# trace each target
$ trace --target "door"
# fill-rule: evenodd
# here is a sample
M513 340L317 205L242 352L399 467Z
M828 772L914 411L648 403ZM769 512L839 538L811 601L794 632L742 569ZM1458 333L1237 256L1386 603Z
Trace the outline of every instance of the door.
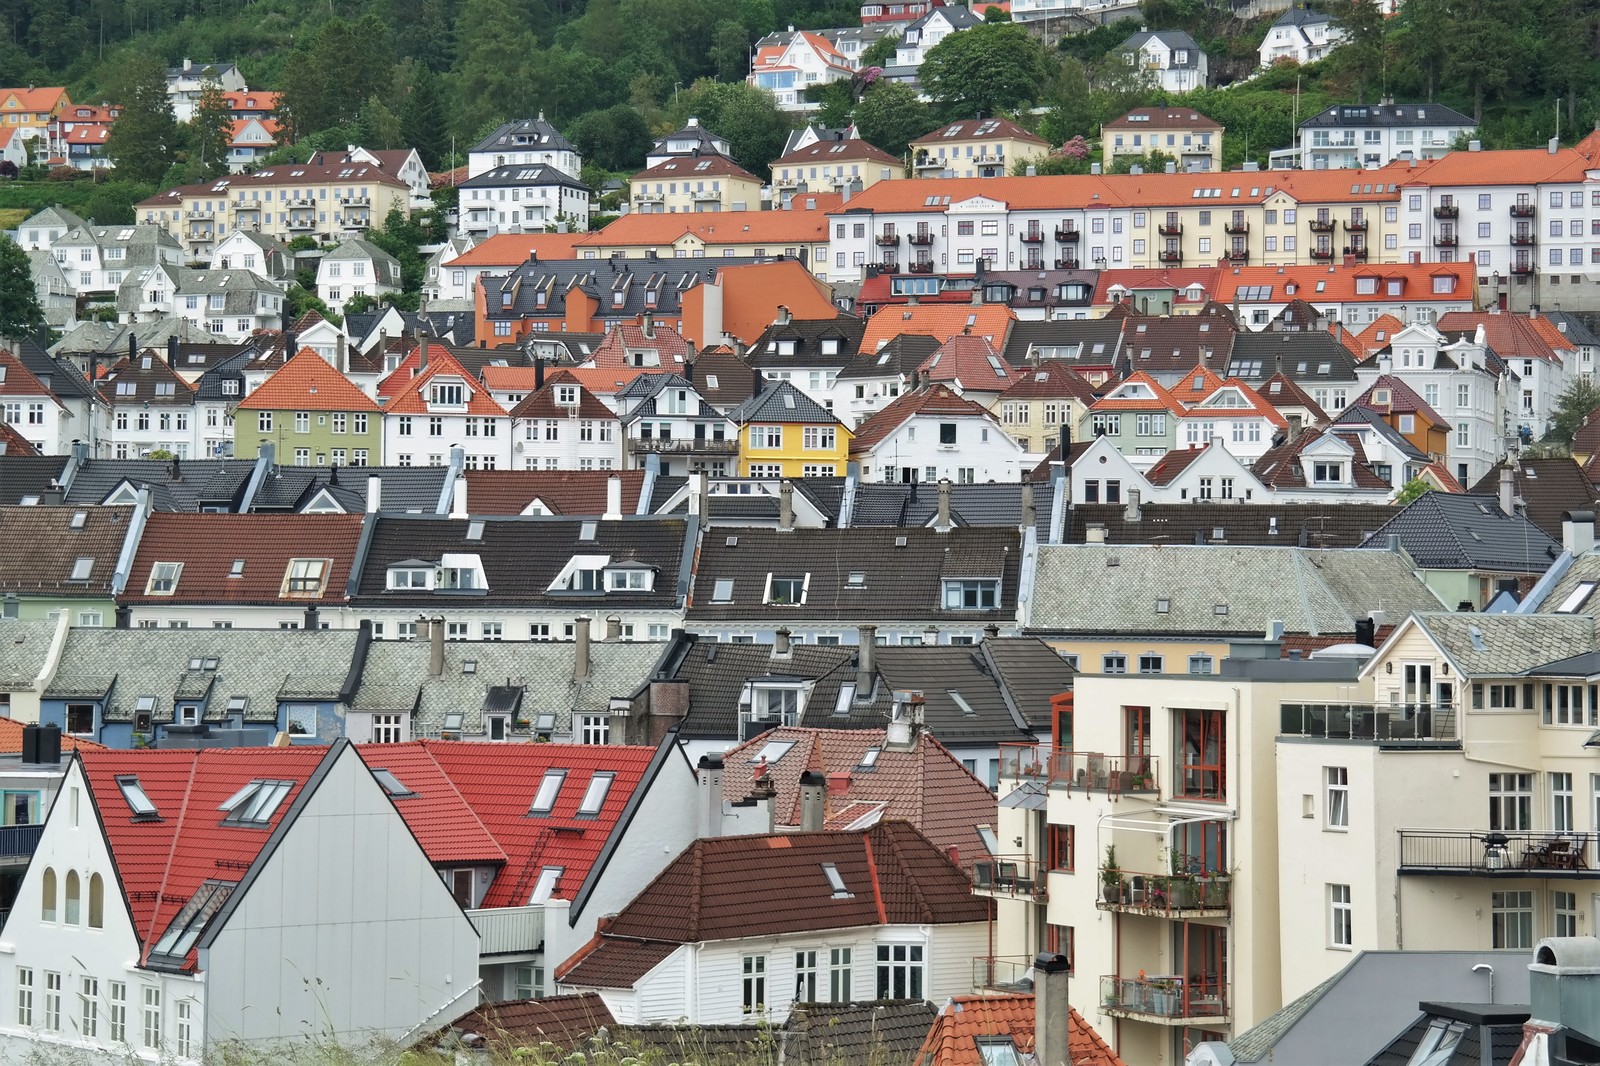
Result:
M1433 691L1431 663L1406 663L1403 667L1403 685L1402 702L1408 705L1427 704L1431 702Z
M472 904L472 877L473 871L469 869L450 870L450 886L453 898L462 908L470 908Z

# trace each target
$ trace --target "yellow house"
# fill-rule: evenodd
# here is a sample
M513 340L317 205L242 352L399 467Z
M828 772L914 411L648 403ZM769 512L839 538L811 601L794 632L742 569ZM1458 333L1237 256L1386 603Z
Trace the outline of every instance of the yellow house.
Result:
M1104 124L1101 132L1102 162L1108 171L1120 156L1144 158L1157 150L1173 158L1179 171L1220 171L1222 140L1224 127L1191 108L1148 107L1136 109Z
M45 129L56 114L72 104L66 89L61 87L30 87L26 88L0 88L0 127Z
M777 380L727 414L739 428L739 475L747 477L830 477L844 474L853 434L828 411L787 382Z
M909 143L915 176L927 178L1005 177L1017 161L1044 157L1050 150L1049 143L1008 120L999 118L961 120L937 129Z
M759 210L761 203L762 181L728 157L716 154L697 154L670 157L630 178L630 202L635 213L676 213Z
M860 182L859 192L883 180L903 179L905 175L904 161L855 136L831 136L796 149L770 164L775 189L802 196L807 192L842 192L845 187Z
M629 213L575 242L574 257L586 259L606 259L616 256L632 259L771 258L781 256L802 260L819 273L828 271L828 211L839 207L843 198L836 193L795 198L788 209L708 212L669 215Z

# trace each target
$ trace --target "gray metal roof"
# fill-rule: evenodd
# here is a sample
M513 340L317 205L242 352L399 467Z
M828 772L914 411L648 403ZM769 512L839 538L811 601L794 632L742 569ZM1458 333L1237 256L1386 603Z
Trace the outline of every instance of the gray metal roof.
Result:
M1204 53L1190 35L1181 30L1160 30L1158 31L1142 31L1131 36L1118 46L1119 51L1137 50L1152 39L1158 41L1175 53L1179 51L1187 51L1187 56L1183 62L1173 62L1172 67L1179 69L1190 69L1197 68Z
M1367 546L1386 547L1389 537L1398 536L1402 547L1422 569L1499 571L1542 574L1561 551L1561 545L1523 515L1508 515L1500 509L1497 497L1431 492L1419 497L1372 535Z

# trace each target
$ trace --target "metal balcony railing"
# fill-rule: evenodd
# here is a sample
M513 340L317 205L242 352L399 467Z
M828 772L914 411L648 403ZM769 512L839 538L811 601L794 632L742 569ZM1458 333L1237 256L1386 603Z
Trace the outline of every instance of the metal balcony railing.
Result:
M1228 260L1234 264L1243 264L1247 263L1249 256L1248 251L1243 249L1230 249L1225 253Z
M1348 232L1367 232L1369 223L1364 219L1353 219L1349 220L1345 223L1345 227Z
M1519 232L1513 234L1510 238L1511 245L1516 246L1533 246L1538 242L1535 234L1531 232Z
M1159 797L1159 758L1153 755L1115 756L1092 752L1057 751L1044 744L1000 744L1000 780L1016 783L1030 783L1042 786L1053 785L1110 795L1135 794L1152 798Z
M1075 258L1059 258L1055 260L1055 269L1075 270L1080 268L1080 261Z
M1557 833L1522 831L1489 831L1454 829L1399 829L1397 863L1400 873L1488 876L1573 876L1600 878L1596 860L1596 834L1586 833Z
M1531 262L1521 261L1513 264L1510 269L1513 275L1528 275L1534 273L1535 267Z
M1231 906L1231 877L1224 873L1168 874L1134 871L1118 868L1108 876L1108 870L1102 866L1097 873L1100 892L1098 903L1104 909L1166 917L1179 917L1227 914Z
M909 264L909 272L913 274L929 274L933 273L933 264L930 262L919 261Z
M1406 742L1436 742L1453 743L1458 740L1455 708L1450 705L1359 703L1280 703L1280 734L1288 736L1306 736L1330 739L1373 741L1381 743Z
M1312 232L1317 233L1329 233L1333 232L1337 224L1335 220L1331 219L1314 219L1309 220L1309 227Z
M1077 243L1080 239L1080 232L1075 225L1065 225L1067 226L1057 227L1054 231L1054 237L1057 242L1064 243Z
M1434 241L1435 247L1447 247L1452 248L1458 246L1458 239L1456 235L1452 234L1441 234L1435 237Z
M1227 983L1214 976L1202 976L1192 979L1177 975L1125 978L1118 975L1108 975L1100 977L1100 1002L1104 1011L1174 1021L1193 1018L1223 1018L1229 1014Z
M1164 237L1170 237L1181 236L1183 231L1183 224L1176 222L1164 222L1158 226L1158 234Z
M1232 220L1224 224L1224 232L1231 235L1244 235L1249 233L1249 222L1242 220Z
M1042 230L1032 229L1022 233L1019 238L1022 243L1029 244L1043 243L1045 239L1045 234Z
M539 906L469 909L466 914L480 935L480 955L531 953L540 949L544 941L544 906Z
M978 991L1031 991L1031 985L1024 984L1033 965L1034 957L1029 955L1011 955L1007 956L975 956L972 961L972 988Z
M1529 201L1525 203L1517 203L1510 206L1509 212L1511 217L1516 218L1532 218L1535 214L1535 205Z
M974 862L971 873L974 891L987 895L1044 902L1047 898L1046 875L1049 868L1033 857L1024 855L994 857Z
M1359 246L1357 247L1348 247L1344 248L1343 255L1361 260L1367 260L1369 256L1369 249L1365 246Z
M656 438L629 438L628 445L630 451L642 453L736 455L739 445L738 440L718 440L688 437L684 438Z
M1459 216L1459 206L1453 203L1446 203L1435 207L1432 212L1435 219L1457 219Z
M1158 260L1163 263L1180 263L1182 259L1182 255L1181 251L1171 250L1163 250L1158 253Z
M930 246L933 241L933 235L930 231L921 230L908 233L907 238L910 245L917 246Z
M1315 248L1310 251L1310 258L1317 261L1324 261L1333 259L1335 254L1332 248Z
M893 247L898 246L900 239L900 235L893 231L885 231L876 238L877 245L881 247Z
M31 857L38 845L43 831L43 824L0 827L0 860L13 859L25 859Z

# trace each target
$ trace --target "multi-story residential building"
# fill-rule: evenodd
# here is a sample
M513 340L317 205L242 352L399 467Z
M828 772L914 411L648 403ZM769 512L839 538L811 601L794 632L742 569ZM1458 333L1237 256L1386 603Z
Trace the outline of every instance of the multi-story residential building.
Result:
M159 267L177 268L183 260L183 249L171 235L156 226L102 227L85 224L69 229L52 242L49 249L80 296L104 296L116 293L124 281L142 268Z
M751 346L746 355L747 361L768 380L788 382L812 400L830 411L834 410L834 391L840 372L856 361L865 325L861 319L842 314L831 318L797 319L783 306L776 320Z
M119 459L140 458L202 458L204 431L196 412L196 390L170 367L163 357L150 349L133 358L124 358L110 368L98 382L99 395L108 411L101 416L106 426L95 442L102 456Z
M1029 453L1036 455L1055 451L1064 435L1070 440L1072 428L1080 424L1084 413L1095 398L1093 388L1083 376L1062 361L1045 359L1017 369L1015 383L1006 389L991 406L1008 433Z
M625 437L626 461L630 468L643 468L653 456L663 475L707 473L720 477L737 473L741 448L739 426L703 396L692 380L670 371L642 374L632 379L615 397Z
M26 132L29 139L39 140L39 149L44 149L47 129L53 117L73 104L65 87L40 87L30 86L26 88L0 88L0 125Z
M1502 438L1516 434L1526 441L1543 439L1550 428L1549 418L1562 394L1583 366L1582 346L1554 321L1535 312L1525 315L1462 311L1439 317L1438 329L1461 344L1487 348L1502 360L1509 373L1495 376L1503 394L1498 433ZM1495 442L1503 449L1509 441L1502 439Z
M87 170L111 164L105 151L111 127L124 109L119 105L105 105L97 106L74 104L59 111L51 120L47 127L47 149L52 159L74 168Z
M49 387L30 371L19 357L4 349L0 349L0 421L8 425L40 453L48 455L66 454L69 440L79 433L88 432L87 424L80 428L74 425L68 410Z
M816 31L792 30L786 35L775 34L776 40L763 40L755 48L747 84L772 93L780 109L793 112L812 111L821 107L820 103L809 99L806 92L808 88L851 78L858 66L830 40Z
M556 371L510 409L513 451L521 460L514 465L526 470L622 470L624 463L624 433L618 416L566 371ZM536 379L544 377L542 364L536 366Z
M655 140L651 149L646 156L646 168L652 168L672 158L699 155L714 155L731 156L732 148L728 140L703 126L697 116L689 116L684 127Z
M1151 462L1174 448L1177 442L1177 420L1184 407L1148 373L1138 369L1090 404L1078 423L1077 430L1080 439L1106 437L1125 456L1147 456Z
M1271 152L1270 164L1273 168L1298 166L1307 169L1376 169L1399 160L1434 161L1450 153L1458 141L1477 132L1473 119L1438 103L1397 105L1387 100L1379 104L1339 104L1301 122L1296 132L1296 147Z
M324 255L319 261L317 271L317 289L324 301L337 313L342 314L346 303L357 296L380 297L400 292L400 264L392 255L365 239L353 237L344 241Z
M63 506L40 503L0 507L0 527L8 543L19 547L6 553L0 566L0 600L5 618L40 619L61 616L64 623L83 628L113 625L115 617L115 597L121 595L128 577L128 565L150 512L149 499L136 496L134 506Z
M26 251L49 251L57 240L73 230L88 226L87 222L70 210L58 205L43 208L20 223L16 229L16 243Z
M941 5L929 6L925 12L904 27L897 43L894 63L885 67L885 77L915 84L917 73L929 50L951 35L981 24L982 18L975 10L963 5Z
M850 447L850 458L860 464L862 479L904 483L948 481L961 484L1016 481L1021 475L1024 450L989 409L942 384L933 384L899 396L857 425Z
M1435 461L1443 459L1451 447L1452 433L1451 423L1422 399L1420 395L1404 381L1390 374L1380 373L1370 386L1353 400L1347 409L1340 414L1336 424L1360 423L1375 418L1384 424L1418 452ZM1469 395L1468 400L1475 404L1481 401ZM1469 439L1465 446L1472 447Z
M1140 31L1121 43L1115 50L1123 56L1128 66L1137 72L1153 86L1169 92L1180 93L1205 88L1208 83L1209 62L1206 54L1188 33L1180 30Z
M382 418L384 462L401 466L444 466L453 448L461 448L468 469L493 469L510 467L513 448L510 415L471 374L439 345L427 345L414 366L409 358L378 390L384 400Z
M1191 108L1138 108L1102 125L1101 145L1103 165L1109 170L1120 156L1144 158L1157 150L1174 158L1180 171L1220 171L1224 127Z
M304 348L238 403L234 416L236 449L240 455L255 455L266 442L272 444L277 461L298 466L365 467L383 462L383 408L317 353Z
M1293 3L1269 28L1258 50L1261 68L1270 67L1281 61L1290 61L1301 65L1321 60L1346 37L1345 31L1329 15Z
M914 21L932 8L943 6L943 0L910 0L906 2L886 3L881 0L871 0L862 4L860 12L861 23L865 26L880 24L887 24L894 28L898 28L898 24Z
M582 159L576 148L540 112L536 118L506 122L468 151L467 162L468 177L473 178L504 166L551 166L576 180L581 175Z
M402 179L371 163L344 165L287 164L164 191L135 205L136 220L160 227L179 240L188 253L205 253L236 229L252 228L286 242L297 236L310 236L327 243L363 232L382 221L392 209L410 212L411 187Z
M479 174L459 184L459 228L473 238L481 239L503 232L541 232L562 224L578 231L588 230L591 212L590 191L587 185L556 167L546 164L509 164Z
M129 270L118 291L116 305L120 321L127 323L163 322L176 316L213 335L238 340L282 324L285 297L282 285L250 270L191 270L162 265Z
M1242 381L1231 379L1215 383L1205 395L1176 413L1174 435L1186 447L1198 447L1221 440L1228 451L1248 466L1267 452L1279 432L1287 429L1287 421L1276 409Z
M1004 118L959 119L914 140L909 144L913 174L920 178L1004 178L1019 160L1041 157L1049 151L1049 143ZM939 8L936 14L965 8ZM998 267L1004 264L993 259L990 265ZM945 189L941 195L950 195L951 190Z
M770 383L745 402L729 409L727 414L738 430L739 449L738 474L743 477L830 477L842 474L849 460L852 433L825 408L792 384L782 380Z
M217 243L211 251L209 261L212 270L228 271L242 269L278 283L287 282L293 273L294 266L293 257L284 244L255 230L237 230Z
M308 159L309 165L317 166L332 165L345 166L368 165L376 166L407 184L411 189L413 209L431 207L429 172L415 148L380 150L368 149L358 145L348 145L344 151L317 152Z
M829 136L793 150L775 160L771 165L774 190L781 196L791 196L802 202L812 193L858 191L881 181L900 179L905 176L905 162L864 141L851 126L846 130L828 131Z
M840 204L841 197L828 193L798 195L789 200L785 209L695 213L670 216L629 213L593 233L581 236L570 256L588 260L613 258L657 260L718 258L763 259L779 256L797 259L825 278L828 267L829 211Z
M634 211L642 213L683 213L701 211L742 211L755 209L761 202L762 182L729 157L719 154L691 155L674 156L633 175L629 180L631 202Z
M201 93L208 84L214 84L224 92L243 92L247 87L245 79L235 64L226 62L196 63L186 57L179 66L166 68L167 95L172 105L175 119L182 124L194 119Z

